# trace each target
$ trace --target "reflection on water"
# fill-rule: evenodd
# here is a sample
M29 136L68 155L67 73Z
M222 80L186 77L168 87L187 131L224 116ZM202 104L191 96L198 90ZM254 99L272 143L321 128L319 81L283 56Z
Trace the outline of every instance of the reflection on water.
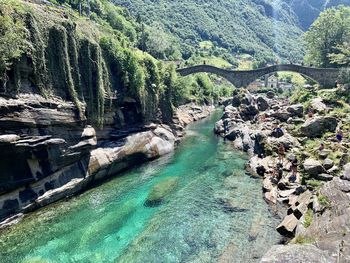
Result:
M272 245L278 241L278 233L274 230L277 220L271 217L267 206L261 198L261 181L250 178L244 172L245 156L234 151L230 145L215 137L212 132L213 122L219 118L219 113L215 113L210 119L193 124L189 127L188 134L175 153L127 172L102 185L68 201L59 202L31 214L12 229L0 232L0 262L8 263L17 262L35 263L54 262L158 262L215 262L229 258L233 262L258 262L262 254ZM164 198L162 204L154 207L144 206L152 187L170 178L178 178L177 182Z

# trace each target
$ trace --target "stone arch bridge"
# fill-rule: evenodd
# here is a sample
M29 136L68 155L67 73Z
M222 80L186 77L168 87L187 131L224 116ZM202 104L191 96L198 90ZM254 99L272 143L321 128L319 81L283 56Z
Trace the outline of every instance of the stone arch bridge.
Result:
M186 76L191 74L204 72L207 73L212 73L220 76L226 79L233 84L236 88L246 87L253 82L261 77L275 72L284 71L288 71L298 73L302 75L310 78L318 83L322 87L333 87L339 76L341 69L337 68L318 68L306 67L298 65L290 64L281 64L253 70L231 70L221 69L213 66L207 65L199 65L181 69L178 69L177 72L182 76Z

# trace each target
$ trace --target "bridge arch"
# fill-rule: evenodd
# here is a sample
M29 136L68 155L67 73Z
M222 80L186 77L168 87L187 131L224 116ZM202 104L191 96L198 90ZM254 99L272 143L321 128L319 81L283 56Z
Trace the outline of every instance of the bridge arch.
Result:
M298 65L288 64L281 64L257 69L253 70L229 70L218 68L214 66L206 65L199 65L181 69L178 69L177 72L182 76L186 76L192 74L204 72L205 73L212 73L220 76L226 79L233 84L236 88L246 87L257 79L266 75L277 72L284 71L288 71L298 73L302 75L310 78L318 83L322 87L333 87L335 83L338 79L340 73L340 69L336 68L320 68L306 67Z

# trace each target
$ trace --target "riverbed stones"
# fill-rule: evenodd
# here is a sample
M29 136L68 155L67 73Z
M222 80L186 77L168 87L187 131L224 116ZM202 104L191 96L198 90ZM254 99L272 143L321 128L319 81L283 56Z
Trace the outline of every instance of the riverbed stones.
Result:
M310 138L321 137L324 133L329 132L334 132L336 129L338 123L336 118L331 116L319 116L321 117L316 117L309 119L302 125L300 129L301 133Z

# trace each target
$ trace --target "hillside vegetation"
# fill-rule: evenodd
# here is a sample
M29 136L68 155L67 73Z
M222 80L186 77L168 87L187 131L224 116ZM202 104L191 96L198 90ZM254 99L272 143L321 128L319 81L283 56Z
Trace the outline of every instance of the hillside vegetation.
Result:
M223 94L227 89L215 89L209 78L205 75L199 75L194 77L178 78L173 65L160 62L150 55L135 48L135 44L138 40L139 27L126 10L111 4L107 1L91 0L89 9L83 5L80 14L78 5L73 1L60 1L61 7L54 4L33 4L18 0L0 0L0 90L3 95L11 96L21 93L36 93L46 97L56 96L73 102L81 118L86 116L89 122L102 126L105 108L110 106L113 99L121 107L127 102L134 101L133 110L139 114L142 122L152 121L158 118L160 113L164 121L171 119L172 107L193 100L201 102Z
M179 59L179 52L185 60L192 56L198 56L203 50L202 41L209 41L213 43L209 50L217 56L226 56L226 60L233 61L232 54L242 53L252 55L256 64L263 64L267 62L273 62L277 59L296 62L301 61L304 53L300 38L302 31L298 25L298 20L294 13L290 11L287 4L277 1L253 0L183 0L179 1L163 0L112 0L117 4L126 7L139 22L144 23L149 27L153 27L154 23L159 23L167 35L167 41L171 43L171 50L166 54L168 58Z

